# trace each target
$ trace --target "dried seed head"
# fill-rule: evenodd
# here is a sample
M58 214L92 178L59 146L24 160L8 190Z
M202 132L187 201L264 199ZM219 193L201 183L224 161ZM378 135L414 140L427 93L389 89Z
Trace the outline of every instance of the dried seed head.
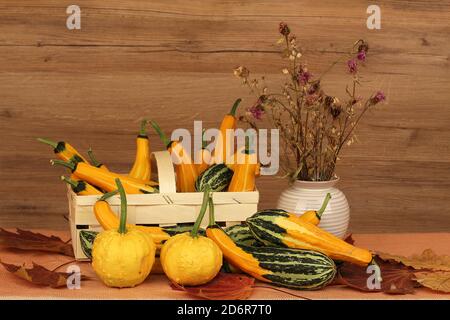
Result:
M240 66L235 69L234 70L234 75L241 78L247 78L249 76L250 72L247 68L243 66Z
M280 22L279 27L279 33L283 35L284 36L288 36L290 34L290 30L287 24L283 22Z

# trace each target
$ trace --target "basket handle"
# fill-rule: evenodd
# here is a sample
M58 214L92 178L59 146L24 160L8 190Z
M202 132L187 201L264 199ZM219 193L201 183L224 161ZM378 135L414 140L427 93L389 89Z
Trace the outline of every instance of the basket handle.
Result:
M155 158L157 167L158 175L159 189L160 193L176 193L176 181L174 169L172 159L170 153L167 151L156 151L151 153Z

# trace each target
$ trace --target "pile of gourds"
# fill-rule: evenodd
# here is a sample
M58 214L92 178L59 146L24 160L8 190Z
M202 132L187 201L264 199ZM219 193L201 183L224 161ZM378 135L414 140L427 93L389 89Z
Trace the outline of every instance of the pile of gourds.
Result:
M213 191L247 192L255 190L255 179L260 173L260 166L256 158L256 154L247 148L236 151L229 159L225 156L231 145L230 137L227 132L236 130L236 118L235 113L241 99L237 99L229 114L225 115L220 127L220 132L212 155L205 145L195 157L199 163L194 162L189 153L183 147L181 141L170 141L156 122L144 120L141 123L140 131L136 139L136 154L134 164L128 174L121 174L111 171L105 164L98 162L90 148L88 152L89 161L84 157L72 146L65 141L55 142L47 139L39 138L38 140L53 147L54 152L59 159L51 160L51 164L67 167L71 172L70 177L61 177L61 179L70 185L73 191L79 195L98 195L106 192L110 192L116 189L115 179L120 178L126 194L153 193L158 193L158 183L151 180L152 171L149 138L146 131L146 126L150 122L171 155L176 158L175 165L177 192L202 192L207 185Z
M106 285L114 287L133 287L143 282L150 273L159 251L159 262L168 279L182 285L194 286L204 284L212 280L221 269L228 270L231 265L238 272L244 272L260 280L278 286L307 290L322 288L332 281L336 273L335 261L345 261L366 266L373 262L371 251L356 247L328 233L317 226L331 196L327 195L319 211L307 211L299 216L277 209L259 211L247 219L245 224L230 227L224 230L214 222L214 213L213 194L208 186L205 187L201 209L194 225L187 231L171 232L161 227L149 227L126 224L126 195L120 179L116 177L117 188L121 198L121 218L116 217L106 200L117 192L107 193L98 200L94 208L98 221L105 230L94 237L92 249L92 266L98 276ZM209 224L205 231L200 230L200 225L209 208Z

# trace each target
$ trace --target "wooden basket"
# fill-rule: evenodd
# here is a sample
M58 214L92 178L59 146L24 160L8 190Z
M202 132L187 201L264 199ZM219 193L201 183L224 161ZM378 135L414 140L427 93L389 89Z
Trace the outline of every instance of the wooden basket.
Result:
M156 160L160 192L156 194L133 194L127 195L128 209L128 223L141 225L164 226L174 225L178 223L193 223L197 216L202 202L203 194L199 192L187 193L177 193L173 164L169 152L165 151L152 152ZM258 191L252 192L214 192L213 197L215 208L216 221L227 226L239 223L256 212L259 199ZM81 248L79 233L82 230L102 231L93 212L93 207L99 196L78 196L68 187L69 217L72 240L76 260L83 260L87 259ZM120 196L115 196L108 200L113 210L118 214L120 205ZM203 225L207 225L208 219L203 219Z

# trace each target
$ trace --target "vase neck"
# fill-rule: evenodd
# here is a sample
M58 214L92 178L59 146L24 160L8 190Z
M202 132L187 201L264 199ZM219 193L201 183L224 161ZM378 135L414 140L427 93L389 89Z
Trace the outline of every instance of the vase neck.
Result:
M328 189L333 187L339 182L339 178L338 178L328 181L310 181L296 180L294 183L294 187L296 188L309 189Z

